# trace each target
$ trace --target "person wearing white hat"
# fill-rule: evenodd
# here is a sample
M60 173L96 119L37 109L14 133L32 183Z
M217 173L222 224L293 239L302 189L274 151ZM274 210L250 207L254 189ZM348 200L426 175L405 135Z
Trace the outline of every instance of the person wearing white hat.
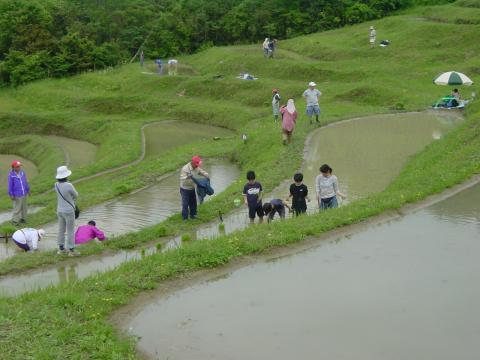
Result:
M376 31L374 27L375 26L370 26L370 33L369 38L370 44L372 48L375 46L376 38Z
M75 235L75 202L78 196L78 193L72 184L68 181L68 177L73 173L65 166L59 166L57 170L55 189L57 196L57 215L59 223L58 236L57 240L59 249L58 249L57 254L68 254L70 256L75 256L80 254L75 250L74 233ZM67 242L65 248L65 232L67 232Z
M20 248L26 252L32 251L36 251L38 248L38 242L45 236L45 232L43 229L23 228L23 229L16 230L12 236L14 243Z
M314 113L317 121L315 122L320 123L319 118L320 112L319 101L318 103L319 98L322 94L316 87L316 82L311 82L308 84L309 88L303 92L303 96L307 102L306 113L310 120L310 124L312 124L312 117Z

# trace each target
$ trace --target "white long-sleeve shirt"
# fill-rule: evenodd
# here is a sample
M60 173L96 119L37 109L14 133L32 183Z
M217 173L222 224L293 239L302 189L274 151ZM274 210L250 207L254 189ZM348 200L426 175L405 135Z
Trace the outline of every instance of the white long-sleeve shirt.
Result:
M17 243L22 244L27 244L30 248L31 249L35 250L38 248L39 234L37 229L29 228L23 228L25 229L17 230L12 236L12 237Z
M321 199L326 199L330 198L334 196L338 193L338 181L337 176L333 175L326 177L322 175L318 175L315 182L316 184L316 191Z

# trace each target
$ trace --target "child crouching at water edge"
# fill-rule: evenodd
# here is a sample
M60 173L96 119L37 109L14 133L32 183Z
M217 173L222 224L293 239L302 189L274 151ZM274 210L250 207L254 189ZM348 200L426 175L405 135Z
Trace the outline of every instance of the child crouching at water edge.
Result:
M301 214L306 213L307 207L306 200L310 202L308 195L308 188L303 182L303 173L296 173L293 178L294 183L290 185L290 194L287 199L287 201L292 197L292 209L295 215L297 216Z
M268 216L268 222L272 221L275 215L275 213L278 213L280 218L283 219L285 218L285 208L288 208L290 212L291 211L291 207L284 201L280 199L274 199L269 202L266 202L263 206L263 211L266 216Z
M325 164L319 168L321 174L316 177L316 186L317 200L319 204L319 209L324 210L330 208L334 208L338 207L338 202L336 196L337 195L344 199L346 198L346 195L340 192L338 185L338 180L336 176L332 175L333 169L329 165Z

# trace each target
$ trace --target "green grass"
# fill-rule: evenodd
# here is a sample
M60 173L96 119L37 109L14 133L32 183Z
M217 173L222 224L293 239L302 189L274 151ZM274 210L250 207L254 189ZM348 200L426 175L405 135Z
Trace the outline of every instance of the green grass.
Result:
M284 98L289 94L295 96L298 108L305 106L300 96L308 81L315 80L324 94L321 100L324 121L331 122L360 115L388 112L400 103L408 110L424 109L450 89L432 85L432 79L439 73L454 68L474 77L480 68L478 35L479 25L440 22L433 18L444 12L466 17L463 6L455 4L441 7L427 7L374 22L379 39L388 38L393 44L385 49L368 47L368 23L281 42L277 60L265 61L258 46L245 46L214 48L180 60L195 69L190 74L172 78L159 78L141 74L136 66L127 66L104 73L87 74L69 79L44 81L0 92L1 120L0 129L41 134L57 129L61 135L75 137L99 144L98 167L88 170L93 171L129 161L139 154L139 127L146 122L172 118L224 126L249 135L249 141L245 146L239 138L184 146L118 174L78 184L82 206L92 205L149 182L143 174L154 176L176 169L194 151L208 157L226 154L239 162L243 169L254 169L268 191L300 167L303 142L310 130L301 115L292 146L283 147L270 115L270 92L272 87L279 87ZM220 266L239 256L257 254L277 246L287 245L341 226L355 223L437 193L480 172L480 103L472 103L468 109L466 122L410 160L400 175L386 190L332 211L256 227L212 240L187 242L184 248L125 264L110 272L58 287L23 295L16 299L0 299L0 350L3 356L14 359L97 358L120 359L136 358L133 339L123 339L107 321L113 310L130 301L139 292L155 288L160 281L199 269ZM218 197L202 206L199 221L184 225L177 214L159 225L111 241L84 247L87 254L99 253L108 247L115 249L133 247L167 234L188 234L194 225L216 218L219 208L224 214L234 207L233 201L241 192L242 178ZM59 261L50 252L29 257L16 257L0 265L0 274ZM52 218L54 201L47 196L35 195L36 202L46 204L47 209L32 218L36 224ZM247 71L261 78L256 82L240 81L233 78L239 71ZM27 332L35 335L23 346L24 337ZM224 79L214 80L213 76L222 74ZM175 95L185 89L185 98ZM109 149L120 154L119 159L110 153ZM472 90L460 88L465 96ZM119 145L118 139L129 140Z

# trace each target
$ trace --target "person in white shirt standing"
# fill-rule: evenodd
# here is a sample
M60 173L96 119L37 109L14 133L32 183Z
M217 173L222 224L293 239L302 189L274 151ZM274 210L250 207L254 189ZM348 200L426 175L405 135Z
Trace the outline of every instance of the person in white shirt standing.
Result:
M26 252L32 251L36 251L38 248L38 243L41 239L41 238L45 236L45 232L43 229L26 228L20 229L14 232L12 238L15 244L20 248Z
M322 94L316 87L316 82L311 82L308 84L309 88L303 92L303 96L307 103L306 109L306 113L310 120L310 124L312 124L312 117L314 113L315 115L317 123L320 123L319 119L320 111L319 102L319 98Z
M321 174L317 176L315 181L316 185L317 201L318 201L320 210L324 210L330 208L334 208L338 207L336 195L339 195L343 200L347 196L339 191L338 180L336 176L332 175L333 169L329 165L325 164L319 168Z
M369 38L370 44L372 48L375 46L376 38L376 31L374 27L375 26L370 26L370 33Z
M197 212L197 201L196 197L195 184L192 179L192 177L199 174L209 179L209 174L204 170L200 168L202 163L202 159L198 156L193 156L190 162L183 166L180 173L180 191L182 203L182 216L183 220L188 220L189 213L191 219L195 219Z

